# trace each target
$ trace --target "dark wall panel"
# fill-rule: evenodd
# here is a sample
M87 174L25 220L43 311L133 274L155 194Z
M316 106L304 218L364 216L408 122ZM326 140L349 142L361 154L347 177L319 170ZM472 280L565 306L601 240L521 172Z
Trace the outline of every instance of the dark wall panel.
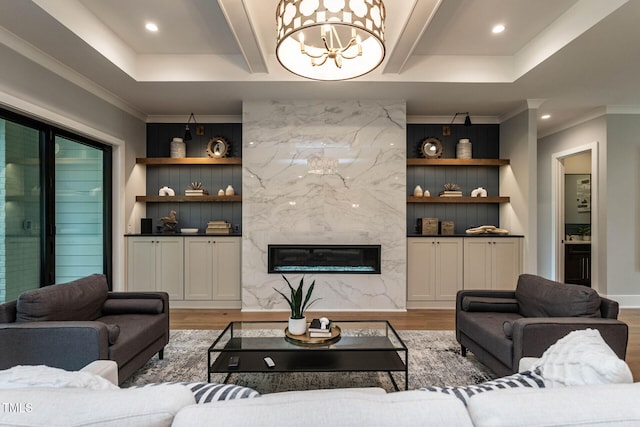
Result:
M438 138L443 144L442 158L456 158L456 145L461 138L469 138L472 144L472 158L495 159L499 158L499 125L474 125L470 127L456 124L451 126L451 136L443 136L443 124L407 124L407 158L422 158L419 153L421 144L424 139L430 137ZM444 189L444 183L458 183L464 196L469 196L471 191L479 187L485 188L490 196L499 196L499 168L480 166L408 166L407 171L407 195L412 195L416 185L420 185L423 190L427 190L434 196ZM407 203L407 233L412 234L417 232L417 218L437 218L441 221L445 220L454 221L456 234L464 234L466 229L482 225L500 225L499 204L447 204Z
M200 182L210 195L216 195L219 189L225 190L229 184L233 187L236 195L241 195L242 187L242 167L238 165L169 165L165 166L147 166L147 174L146 195L158 195L159 189L165 186L172 188L177 195L182 195L192 182ZM225 220L231 223L237 232L241 232L242 207L240 202L156 203L148 202L146 216L153 219L154 231L161 223L160 218L167 216L171 210L176 210L179 228L199 228L202 233L209 220ZM196 125L189 124L193 140L186 142L186 157L208 157L206 150L209 139L216 137L224 137L230 144L230 152L226 157L242 157L242 125L238 123L230 124L201 124L204 128L204 135L196 135ZM170 142L175 137L184 137L185 124L154 124L147 124L147 157L170 157Z

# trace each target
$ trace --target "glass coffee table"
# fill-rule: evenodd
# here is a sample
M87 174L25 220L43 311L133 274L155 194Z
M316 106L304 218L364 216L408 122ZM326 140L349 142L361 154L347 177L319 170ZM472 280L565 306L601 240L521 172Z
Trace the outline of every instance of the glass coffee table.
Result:
M339 339L332 339L325 343L320 342L310 343L294 340L284 334L288 322L253 322L231 322L222 332L208 349L208 382L214 373L226 373L225 384L232 373L335 372L387 372L396 390L400 390L392 373L404 373L404 389L408 390L408 349L398 334L388 321L332 321L332 325L337 325L340 329ZM263 358L270 357L276 366L268 367Z

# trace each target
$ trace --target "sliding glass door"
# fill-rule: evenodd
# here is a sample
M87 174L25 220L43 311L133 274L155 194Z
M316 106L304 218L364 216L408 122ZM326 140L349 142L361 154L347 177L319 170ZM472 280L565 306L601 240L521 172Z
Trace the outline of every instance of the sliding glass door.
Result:
M104 232L105 226L104 179L104 151L63 137L55 136L55 276L55 283L62 283L95 273L102 273L104 269Z
M110 147L24 117L0 109L0 303L13 300L23 291L55 283L63 283L94 273L105 273L110 280L111 272L111 152Z
M15 300L22 291L39 287L40 281L42 240L41 236L42 224L41 214L40 135L38 130L12 122L0 119L0 302Z

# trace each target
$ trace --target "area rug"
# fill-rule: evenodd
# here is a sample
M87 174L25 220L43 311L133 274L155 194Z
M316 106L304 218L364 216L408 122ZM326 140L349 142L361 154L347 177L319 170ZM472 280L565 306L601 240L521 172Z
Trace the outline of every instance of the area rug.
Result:
M457 386L477 384L496 378L495 374L475 359L473 355L462 357L453 331L429 331L403 330L398 332L409 350L409 389L416 389L427 386ZM126 387L151 383L181 381L207 381L206 365L207 361L207 349L219 334L219 330L171 330L170 341L164 352L164 359L159 361L156 355L121 386ZM381 387L389 392L396 391L387 373L365 373L233 373L228 382L252 388L264 394L283 391L351 387ZM404 373L394 373L395 380L401 388L404 384ZM213 374L211 382L222 382L226 374Z

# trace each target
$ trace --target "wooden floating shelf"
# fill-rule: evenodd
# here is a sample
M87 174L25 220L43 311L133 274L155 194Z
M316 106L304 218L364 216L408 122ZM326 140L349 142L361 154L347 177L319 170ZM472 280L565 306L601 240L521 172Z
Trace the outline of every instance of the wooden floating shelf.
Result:
M443 158L432 159L422 158L407 158L407 166L505 166L510 164L510 159L465 159Z
M136 158L136 164L153 165L242 165L242 158L203 158L194 157L190 158Z
M136 202L168 202L178 203L185 202L242 202L242 195L227 196L205 195L207 196L136 196Z
M502 196L480 197L441 197L437 196L433 197L423 197L407 196L407 202L410 203L465 203L469 204L496 203L509 203L511 198Z

